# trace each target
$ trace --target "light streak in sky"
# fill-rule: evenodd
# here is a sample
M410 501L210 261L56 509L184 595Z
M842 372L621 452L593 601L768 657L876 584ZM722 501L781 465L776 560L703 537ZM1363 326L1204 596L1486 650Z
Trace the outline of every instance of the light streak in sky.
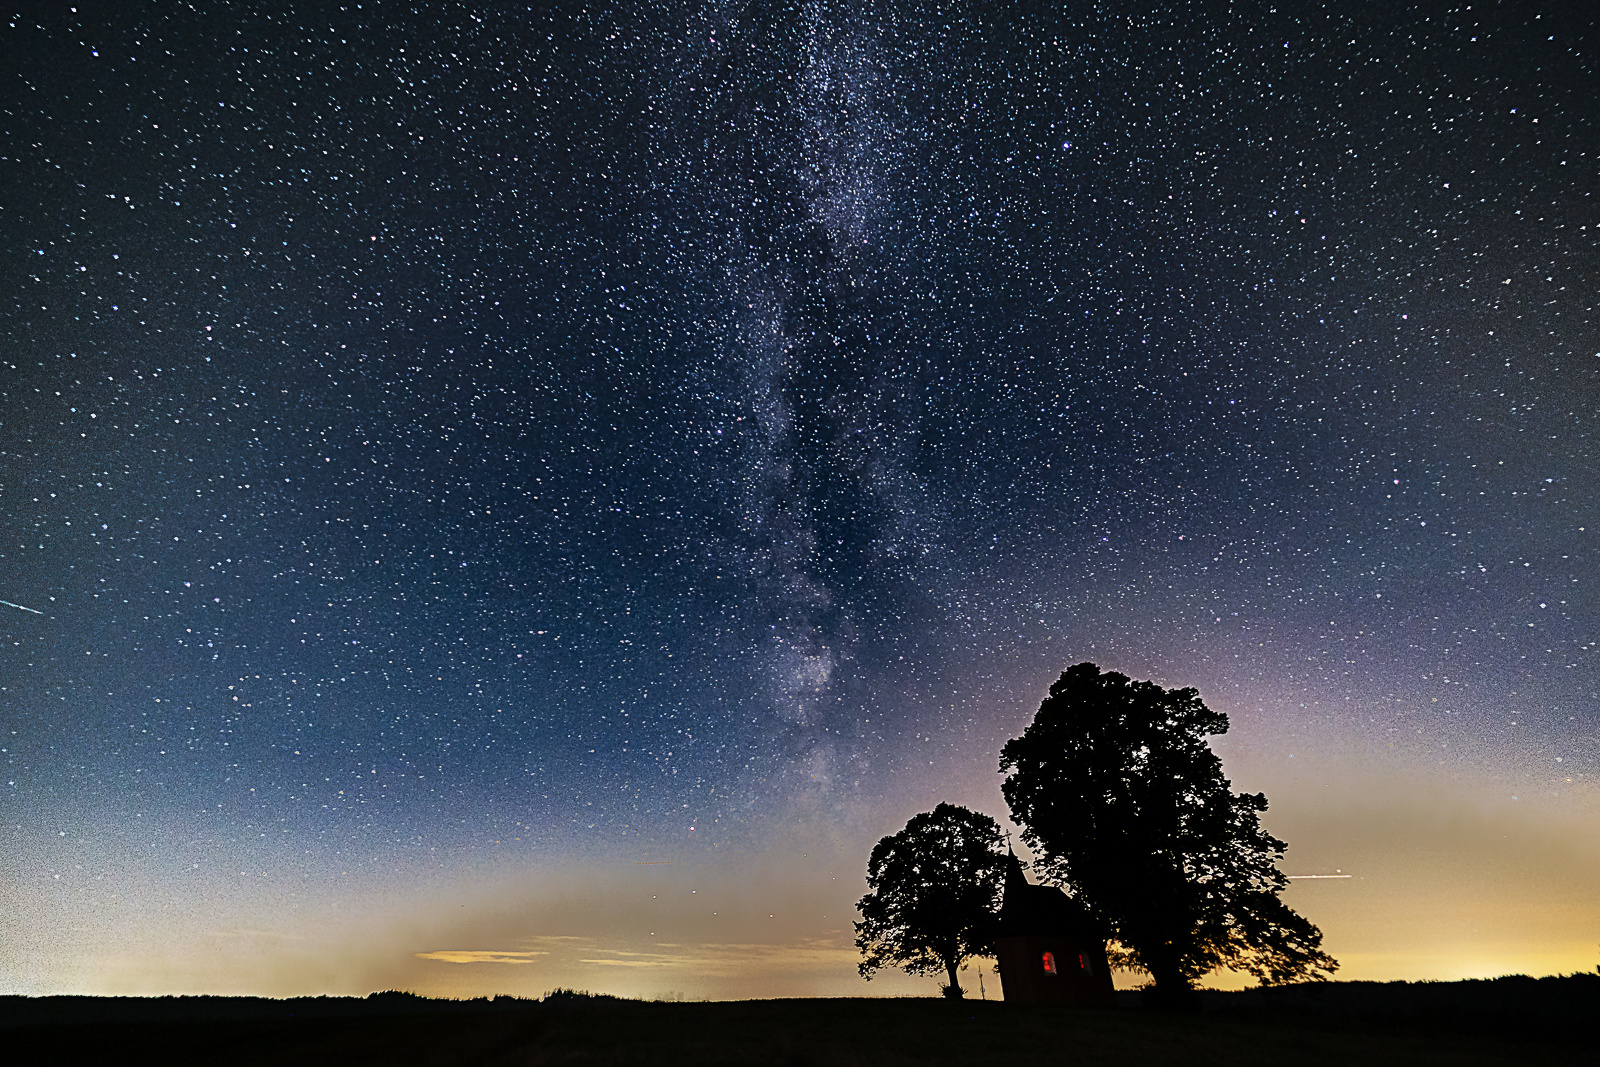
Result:
M1309 874L1307 875L1287 875L1286 877L1290 879L1348 879L1354 876L1346 874Z
M28 612L42 615L44 612L8 601L0 600L0 604L2 604Z

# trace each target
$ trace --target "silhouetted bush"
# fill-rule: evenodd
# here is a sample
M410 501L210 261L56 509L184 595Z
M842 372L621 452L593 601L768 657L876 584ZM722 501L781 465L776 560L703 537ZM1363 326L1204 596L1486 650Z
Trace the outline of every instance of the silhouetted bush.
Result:
M614 995L575 990L567 988L558 988L545 994L541 1003L557 1005L611 1002L617 1002L623 999Z

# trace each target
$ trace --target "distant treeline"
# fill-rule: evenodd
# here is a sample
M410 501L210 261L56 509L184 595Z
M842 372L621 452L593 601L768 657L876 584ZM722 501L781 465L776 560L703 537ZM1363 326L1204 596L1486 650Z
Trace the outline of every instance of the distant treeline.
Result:
M0 1027L85 1022L144 1022L352 1018L393 1015L471 1013L525 1009L542 1003L538 1000L504 995L463 1000L437 999L400 991L383 991L363 997L303 997L278 999L259 997L197 996L130 997L62 996L0 996ZM548 996L557 1002L579 999L594 999L594 995L558 989Z
M1584 972L1571 975L1537 978L1521 975L1451 981L1404 982L1344 981L1311 982L1238 991L1201 991L1204 1008L1262 1008L1297 1009L1323 1014L1370 1014L1391 1011L1411 1013L1448 1009L1461 1009L1569 1016L1581 1007L1600 1010L1600 972Z

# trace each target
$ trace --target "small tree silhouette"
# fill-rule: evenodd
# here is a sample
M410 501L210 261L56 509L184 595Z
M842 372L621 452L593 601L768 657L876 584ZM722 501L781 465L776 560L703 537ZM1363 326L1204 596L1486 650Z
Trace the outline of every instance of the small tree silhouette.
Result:
M1004 879L1003 835L994 819L956 805L941 802L934 811L915 815L899 833L881 839L871 853L866 874L870 892L856 904L864 919L854 924L857 945L864 957L858 970L868 981L881 966L897 966L914 976L946 972L949 983L940 988L946 997L964 997L957 972L967 959L992 952L992 928Z

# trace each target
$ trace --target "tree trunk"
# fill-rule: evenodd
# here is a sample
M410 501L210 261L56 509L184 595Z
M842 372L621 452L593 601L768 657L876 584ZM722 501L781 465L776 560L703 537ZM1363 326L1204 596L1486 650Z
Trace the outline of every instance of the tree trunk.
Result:
M1162 1010L1177 1011L1195 1010L1197 1003L1192 986L1183 976L1176 959L1163 958L1148 961L1148 969L1155 985L1145 993L1144 1002L1150 1007Z
M949 982L944 991L945 996L954 999L958 999L964 997L964 992L959 985L957 974L959 961L953 957L945 959Z

